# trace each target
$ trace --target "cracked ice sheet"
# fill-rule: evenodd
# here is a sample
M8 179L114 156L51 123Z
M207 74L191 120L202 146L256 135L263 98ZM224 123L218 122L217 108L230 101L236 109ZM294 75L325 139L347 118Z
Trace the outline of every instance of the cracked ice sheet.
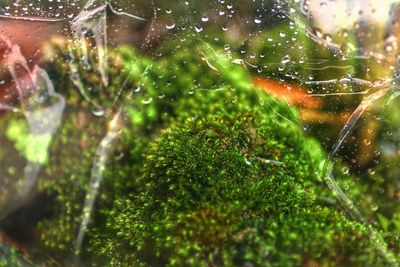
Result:
M111 5L107 3L91 9L86 9L93 5L91 0L85 7L70 23L71 30L74 41L74 45L71 46L71 58L73 58L70 63L71 75L71 79L84 97L94 105L95 113L99 114L103 114L107 108L104 103L96 103L91 100L90 93L85 87L84 83L80 77L79 69L84 69L89 70L93 68L100 73L102 84L96 85L105 91L109 84L109 79L107 74L108 68L107 60L108 60L107 50L108 42L108 22L110 13L117 16L122 16L132 20L142 21L146 21L146 19L128 13L115 10ZM95 58L89 55L89 50L92 50L97 49L97 54ZM88 38L91 39L92 43L88 44ZM108 96L111 98L114 96L110 95Z
M393 150L399 144L392 141L390 149L386 142L382 139L381 128L389 126L381 122L385 119L381 106L395 105L393 101L398 95L397 58L399 51L397 22L399 18L399 1L389 1L378 5L376 1L316 1L296 1L292 5L295 20L307 31L309 38L327 47L336 52L338 56L346 60L363 61L368 70L368 65L377 65L373 71L369 70L357 77L351 75L324 80L311 78L307 79L295 77L318 92L308 94L313 97L324 98L327 103L333 105L332 109L341 104L351 95L358 95L358 106L354 109L346 108L350 112L342 128L331 144L328 157L324 167L325 181L352 217L367 222L374 216L373 212L381 212L389 216L384 207L377 203L365 204L352 199L347 193L352 191L347 185L343 188L339 186L342 182L336 179L350 174L347 167L340 173L333 174L332 169L336 161L347 162L352 168L353 175L364 177L365 181L356 180L361 184L365 183L375 175L379 169L381 175L391 171L384 171L386 158L383 154ZM382 195L387 190L391 191L384 184L378 189L368 185L371 195L380 190ZM340 88L339 92L331 92L330 87ZM392 179L389 174L386 178L389 185ZM379 145L380 141L386 143L385 148ZM343 89L351 88L351 92L343 92ZM368 34L364 34L364 30L368 30ZM341 12L346 15L340 17ZM391 156L392 162L395 157Z
M81 11L69 23L74 43L71 47L71 59L70 63L71 73L71 79L78 88L83 96L92 104L93 114L100 116L106 115L111 116L107 133L100 141L94 157L89 187L83 206L82 221L76 240L76 252L79 252L97 195L99 189L101 185L103 174L112 146L120 131L116 129L117 122L122 115L122 106L115 107L106 105L106 103L98 103L92 102L81 80L79 70L95 69L101 77L101 84L95 85L103 90L107 89L108 83L107 47L108 43L107 32L108 17L110 13L117 16L122 16L135 20L146 21L142 18L122 11L116 10L108 3L95 6L93 1L89 1ZM30 133L45 132L50 135L54 134L61 118L65 103L61 95L56 94L47 73L36 64L32 72L18 45L12 45L11 41L3 37L4 41L10 50L7 54L6 64L18 91L18 96L21 100L21 109L26 115ZM37 94L40 102L48 102L37 81L39 75L45 79L44 85L48 95L58 97L60 104L57 109L51 108L38 111L34 107L25 105L25 103L35 104L32 95ZM27 196L36 184L36 180L41 168L41 164L32 162L28 159L28 164L26 168L26 179L23 183L22 197ZM1 15L0 18L17 21L38 22L58 22L63 19L31 16L25 16L11 15L8 11L7 14ZM24 204L18 196L15 201L10 200L7 204L7 208L2 217L6 216L15 209ZM5 110L16 111L16 108L4 103L0 106ZM87 40L88 35L92 40L92 44L88 47ZM97 50L97 56L93 58L88 55ZM46 153L50 139L42 148ZM17 69L21 66L25 72L21 75ZM45 120L48 124L40 123ZM79 58L75 63L74 58ZM115 97L109 94L110 98Z
M354 218L362 219L365 210L359 210L356 204L338 184L331 170L330 161L345 161L355 169L366 168L367 163L381 167L374 156L363 156L359 159L356 153L379 154L378 148L374 148L372 152L367 149L374 132L378 130L373 121L382 119L382 114L371 113L385 102L398 97L397 56L399 51L397 37L399 33L395 22L399 20L399 1L390 1L377 5L375 1L293 1L285 14L292 19L287 28L282 27L280 31L267 35L262 39L257 41L257 36L263 34L257 28L265 19L261 3L258 10L260 14L254 18L247 19L247 23L255 26L256 32L253 36L238 37L245 39L242 49L225 44L226 53L239 52L243 57L233 58L232 62L248 68L250 73L259 73L260 78L278 80L276 84L266 81L264 83L280 88L280 93L287 94L293 100L296 96L322 100L317 102L307 101L302 109L305 127L310 134L320 136L326 124L332 124L337 127L333 132L332 128L324 133L328 140L320 140L330 152L324 169L327 184L332 190L338 199ZM347 14L348 20L341 21L330 10L337 10L338 14L342 12ZM197 27L197 31L202 38L207 38L206 29ZM322 102L322 112L314 110L312 106ZM259 58L269 58L273 59L258 66ZM306 96L298 92L298 85L307 89ZM348 142L356 147L356 152L347 150ZM361 131L360 120L370 120ZM267 46L265 53L257 52L257 47ZM290 54L292 50L301 51L301 55ZM364 35L365 29L371 29L371 35ZM222 26L222 32L229 32L229 27ZM284 5L277 5L272 8L285 9ZM302 37L301 31L305 31L306 35ZM394 150L385 146L386 151ZM307 126L313 123L313 128ZM332 132L337 133L333 138ZM211 19L206 16L205 21ZM237 32L230 32L239 36ZM275 47L282 47L278 51ZM373 173L372 168L367 171ZM307 106L307 102L312 104ZM340 124L341 129L337 129Z

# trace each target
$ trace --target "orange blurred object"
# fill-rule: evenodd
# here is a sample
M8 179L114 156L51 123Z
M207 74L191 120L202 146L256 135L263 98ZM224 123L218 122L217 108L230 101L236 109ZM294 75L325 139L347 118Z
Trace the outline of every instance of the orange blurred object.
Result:
M313 122L317 122L319 121L332 124L345 124L351 116L351 112L345 112L338 114L336 114L324 113L317 110L309 109L305 109L300 111L301 117L304 121Z
M289 84L268 79L264 78L257 77L253 80L253 84L256 86L264 89L276 97L283 99L290 104L299 105L305 107L314 109L321 108L323 104L321 100L316 98L311 95L307 94L302 88L296 85Z

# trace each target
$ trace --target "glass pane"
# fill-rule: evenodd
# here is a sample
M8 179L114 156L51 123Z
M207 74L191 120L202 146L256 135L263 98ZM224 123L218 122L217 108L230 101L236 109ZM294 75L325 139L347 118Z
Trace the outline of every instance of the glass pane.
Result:
M248 0L126 1L0 0L0 266L380 266L397 266L399 261L400 205L400 150L398 82L400 1L352 0Z

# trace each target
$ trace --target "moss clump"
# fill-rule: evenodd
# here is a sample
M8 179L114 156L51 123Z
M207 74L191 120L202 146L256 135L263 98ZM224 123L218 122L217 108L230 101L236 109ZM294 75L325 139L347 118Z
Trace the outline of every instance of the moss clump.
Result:
M154 142L145 162L145 170L140 182L145 185L144 190L129 197L118 198L113 209L107 213L107 230L99 232L92 243L96 257L104 257L109 264L128 266L133 264L155 266L242 266L247 263L257 266L287 266L298 265L308 262L324 265L361 266L368 264L384 266L386 259L381 253L381 248L385 249L385 243L379 238L370 240L371 231L358 223L347 220L342 214L315 206L316 191L315 182L319 180L315 167L320 159L312 157L310 150L320 149L317 145L311 146L299 130L286 121L280 121L257 106L246 112L240 111L222 115L210 114L197 119L180 122L165 130Z
M109 209L116 195L126 195L142 185L135 178L140 176L142 163L150 141L156 136L162 127L178 116L195 116L199 104L203 110L209 109L207 103L200 101L200 94L193 96L194 91L211 90L223 90L228 92L226 101L238 101L234 88L251 87L249 78L240 66L230 64L228 59L218 54L207 44L193 48L198 52L194 54L188 50L170 57L153 61L143 56L139 56L134 49L126 47L110 49L109 60L113 67L109 69L110 84L107 91L99 92L98 99L92 94L91 99L97 103L103 103L100 99L110 96L109 92L125 91L121 96L124 100L118 98L104 103L108 107L110 112L124 102L126 115L125 120L126 126L111 154L104 175L104 180L93 216L93 227L101 228L104 223L103 210ZM89 187L90 173L97 146L107 130L107 117L96 117L91 112L95 106L78 92L73 83L64 78L68 75L68 68L65 64L66 43L61 40L56 40L47 47L48 67L50 73L67 100L67 106L59 132L54 138L49 154L49 161L45 170L45 179L41 179L40 189L56 199L49 207L52 215L39 223L38 232L46 250L57 259L72 252L74 239L80 223L85 194ZM83 71L80 73L81 79L88 88L100 83L100 77ZM131 91L131 97L127 97L126 91ZM76 156L76 151L81 151L79 157ZM215 65L215 69L210 68L209 64ZM255 92L251 98L257 99ZM203 77L209 77L212 83L208 80ZM87 240L91 239L89 234Z

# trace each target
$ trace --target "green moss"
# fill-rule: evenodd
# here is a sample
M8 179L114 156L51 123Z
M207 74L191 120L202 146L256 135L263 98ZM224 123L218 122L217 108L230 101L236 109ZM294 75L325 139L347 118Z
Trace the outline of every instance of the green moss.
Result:
M126 97L125 102L115 98L116 106L124 104L127 117L126 126L110 157L94 215L95 226L102 227L104 219L101 211L110 206L117 195L124 195L141 186L136 180L140 176L142 163L150 141L158 134L160 128L167 124L179 114L194 115L200 96L192 97L194 90L222 90L231 91L228 101L236 101L233 84L249 87L248 77L240 67L228 64L229 60L218 54L210 47L206 45L195 48L199 53L180 53L169 59L154 61L138 55L133 49L126 47L110 50L109 60L113 66L110 70L110 91L123 90L121 98ZM67 105L62 125L51 147L49 163L44 174L49 179L41 179L41 190L54 197L55 201L50 208L52 215L39 223L38 230L45 246L53 255L67 254L72 251L74 238L80 222L84 197L89 185L90 172L97 146L106 131L107 118L97 118L92 114L93 104L83 97L71 83L60 84L67 99ZM54 80L61 82L68 73L68 66L64 65L63 51L67 51L64 42L56 39L48 49L48 53L51 63L48 67ZM81 78L87 87L100 82L99 77L81 72ZM198 82L202 74L212 78L214 84ZM207 107L207 103L201 103L203 109ZM132 91L130 97L126 96L128 91ZM214 70L208 64L215 64ZM111 104L109 112L114 111ZM76 151L81 151L77 157ZM254 93L253 100L257 97ZM100 93L99 98L104 97ZM207 57L209 62L204 61Z
M151 266L241 266L248 263L257 266L289 266L315 263L324 266L362 266L369 264L384 266L387 262L385 244L380 237L372 240L370 230L358 223L347 220L342 214L315 206L316 190L315 183L320 181L316 167L322 158L312 156L319 147L304 145L309 144L299 130L286 121L281 121L257 105L247 112L239 110L221 115L217 112L177 123L162 132L161 136L156 139L145 161L144 172L140 182L145 185L143 190L127 198L121 197L116 200L114 208L107 213L107 227L98 232L92 242L94 256L111 265L130 266L134 264Z
M359 223L348 220L343 215L326 208L317 208L310 209L303 209L288 215L282 215L277 218L270 218L259 224L256 232L251 239L253 246L245 242L246 251L252 255L253 261L259 266L267 265L266 262L270 262L272 266L351 266L388 266L396 264L392 255L387 252L387 246L380 235L372 229L364 226ZM267 255L263 257L262 248L268 251Z

